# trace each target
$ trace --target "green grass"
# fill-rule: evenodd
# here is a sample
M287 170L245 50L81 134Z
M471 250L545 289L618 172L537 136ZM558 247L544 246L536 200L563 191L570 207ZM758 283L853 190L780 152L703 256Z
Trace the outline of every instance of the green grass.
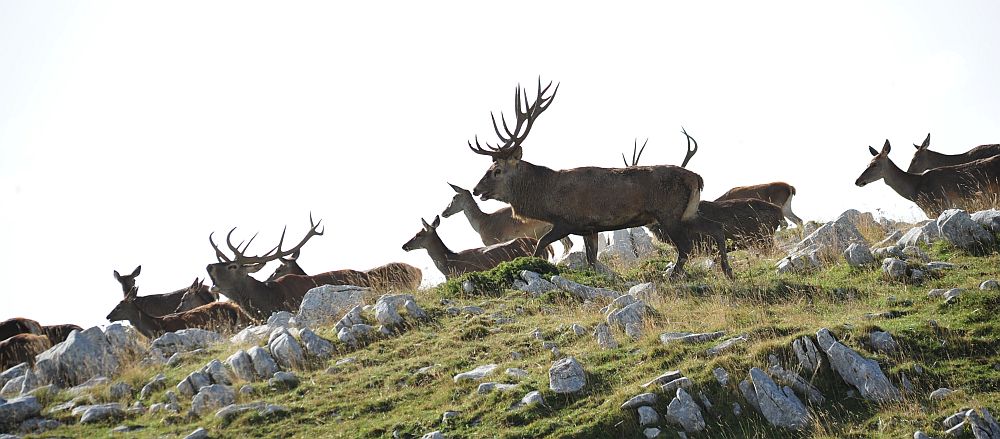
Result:
M668 283L661 272L670 258L649 260L615 278L558 268L536 259L519 259L488 272L467 275L416 295L431 317L398 336L374 342L353 352L341 345L336 357L308 372L297 372L303 384L289 392L272 390L262 383L254 384L258 396L237 402L263 400L288 407L287 415L268 418L246 413L225 426L211 416L196 420L180 416L146 415L124 422L145 427L130 437L183 436L201 425L215 437L417 437L437 429L452 437L640 437L635 412L622 412L618 405L643 390L640 385L667 370L679 369L696 382L691 395L705 394L714 405L705 415L709 430L688 437L721 438L752 437L909 438L917 428L941 438L941 420L961 408L983 406L1000 411L1000 316L1000 292L978 290L979 281L1000 277L1000 255L972 256L938 243L925 249L935 259L954 263L957 267L927 279L922 285L888 281L878 269L854 270L842 263L807 274L777 275L773 268L777 255L763 257L743 251L730 255L738 278L731 282L693 258L685 280ZM895 384L905 375L918 389L902 402L882 406L847 396L849 388L826 369L813 379L828 401L812 409L817 420L806 434L773 429L747 406L735 387L751 367L766 367L768 355L775 355L788 366L797 364L790 346L793 339L814 333L823 326L831 329L841 342L878 361ZM602 320L601 303L582 303L564 294L550 293L537 298L508 288L521 269L530 269L624 292L636 282L653 281L660 295L652 304L656 312L636 342L615 331L620 348L601 351L591 335L574 336L568 326L576 322L591 329ZM528 334L537 328L564 354L576 357L588 372L588 386L581 395L563 396L549 392L547 371L555 358ZM714 358L704 352L715 343L663 346L656 337L666 331L719 331L732 335L747 334L750 341ZM154 374L164 371L171 386L213 358L225 359L237 347L221 345L174 368L128 369L123 377L138 390ZM520 384L514 392L476 395L476 384L455 384L451 376L489 362L499 364L498 373L488 380ZM902 347L899 353L884 355L870 350L867 334L875 328L890 331ZM69 424L45 435L80 437L105 437L116 424L85 426ZM941 298L927 298L929 288L965 288L957 304L944 305ZM474 317L448 315L443 298L456 304L482 306L487 312ZM530 390L542 391L546 407L511 409ZM930 402L926 395L943 385L958 391L944 401ZM722 388L711 375L714 367L724 367L731 375L729 386ZM516 381L502 374L507 367L522 367L531 375ZM347 355L358 361L327 374L326 368ZM902 315L891 319L867 319L864 314L896 310ZM467 295L460 286L467 278L477 283L477 293ZM448 409L460 414L445 426L440 416ZM743 405L744 415L737 419L730 409L735 401ZM93 390L93 400L107 399L107 388ZM662 394L656 410L664 414L668 396ZM514 323L495 324L493 316L513 318ZM676 437L673 426L661 425L666 437ZM434 366L427 374L416 374L417 368ZM329 330L320 329L320 336L336 339ZM55 395L53 403L65 401L67 396ZM184 412L191 401L181 397ZM151 401L162 401L162 390Z

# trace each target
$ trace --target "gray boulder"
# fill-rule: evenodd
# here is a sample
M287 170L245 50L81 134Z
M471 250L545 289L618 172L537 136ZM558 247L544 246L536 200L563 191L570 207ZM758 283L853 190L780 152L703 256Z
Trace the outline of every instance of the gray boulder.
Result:
M667 408L667 412L665 417L667 421L681 426L687 432L696 432L704 430L706 425L700 408L694 400L683 388L676 389L676 396L672 399Z
M724 387L728 385L729 379L729 374L724 368L720 367L713 368L713 374L719 384Z
M194 371L187 376L175 387L179 393L185 396L190 397L194 396L201 388L212 384L211 377L200 371Z
M109 387L109 395L112 400L121 400L131 396L135 389L127 382L120 381L113 384Z
M621 327L627 331L632 328L634 332L630 336L637 338L634 334L638 333L637 331L642 325L644 317L647 313L647 305L641 301L637 301L621 309L611 312L607 317L607 323L612 326L617 326Z
M549 377L550 381L549 386L551 390L558 394L574 393L583 390L587 383L586 374L582 365L574 357L566 357L559 360L555 361L549 370Z
M881 269L886 276L891 279L897 280L906 279L907 263L901 260L894 258L887 258L883 260Z
M706 351L707 355L713 356L718 355L748 340L746 335L741 335L726 340L718 345L711 348Z
M231 342L235 344L255 345L265 341L272 332L272 331L279 326L261 325L256 325L245 328L230 338Z
M817 340L820 348L824 350L832 368L849 384L856 388L861 396L866 399L878 402L898 401L901 397L900 393L887 378L876 361L865 358L852 349L837 341L827 328L822 328L817 333Z
M630 288L627 294L637 299L648 303L653 300L655 300L659 297L655 285L651 282L636 284Z
M994 209L985 210L976 212L971 215L971 219L985 229L995 234L1000 233L1000 210Z
M513 408L528 407L539 405L544 405L544 401L542 396L539 391L531 391L524 396L519 402L515 404Z
M202 387L194 397L191 406L191 411L197 415L202 416L210 411L214 411L220 408L233 404L236 398L235 391L230 387L218 384L211 385Z
M169 332L164 334L152 342L151 348L158 349L165 355L169 356L179 352L188 352L197 349L203 349L208 347L213 344L218 343L224 340L222 336L216 332L195 328L189 328L173 332Z
M255 346L246 351L252 362L256 376L262 378L271 376L279 370L277 364L269 353L261 347Z
M35 397L30 395L20 397L5 401L0 398L0 432L19 424L26 419L35 417L39 415L42 409L41 405Z
M152 379L148 383L144 385L140 391L139 400L145 400L155 392L167 388L167 383L165 375L163 373L159 373Z
M32 370L28 369L25 373L21 378L21 386L19 390L19 394L23 395L28 393L41 386L41 384L39 380Z
M269 349L272 356L281 368L300 370L305 367L305 355L298 341L288 332L284 332L269 343Z
M10 380L19 377L23 376L28 369L29 371L29 367L27 363L20 363L0 373L0 387L2 387Z
M118 356L138 356L146 350L144 344L145 339L136 329L130 326L125 326L119 323L114 323L106 327L104 331L105 336L111 347L111 351Z
M557 287L549 281L541 277L541 275L532 271L522 270L520 273L521 282L515 281L514 288L523 291L537 295L542 294L557 289Z
M280 389L293 389L299 385L299 381L298 377L291 373L282 371L278 371L268 381L269 386Z
M948 388L938 388L930 393L929 399L934 400L942 400L946 398L951 395L954 391Z
M596 325L594 332L595 337L599 346L604 349L614 349L618 347L618 343L614 338L607 323L602 322Z
M208 432L204 427L200 427L183 438L185 439L207 439L209 436Z
M656 393L642 393L631 398L619 407L623 410L627 410L636 409L642 406L652 406L656 404L658 397Z
M801 367L810 374L815 373L820 366L822 361L817 348L810 337L804 336L794 340L792 346Z
M562 290L567 292L581 300L593 300L599 297L603 297L613 299L618 297L622 294L607 289L591 287L580 284L556 275L551 278L551 282Z
M967 418L971 427L973 434L976 439L1000 439L1000 426L988 410L984 408L980 410L969 410L967 413Z
M235 418L244 413L252 411L260 411L267 405L263 402L251 402L253 403L237 404L232 404L222 408L216 412L215 416L225 422L231 421Z
M897 241L897 245L901 248L907 246L916 245L920 243L929 244L939 239L940 235L938 225L936 221L930 221L920 226L914 227L908 231Z
M226 359L226 363L229 367L235 377L239 380L249 382L255 381L256 377L254 369L254 365L250 357L246 352L241 350L236 352Z
M662 344L670 344L675 342L679 343L696 344L718 339L725 335L725 331L716 331L718 332L704 333L676 332L669 332L661 334L659 338Z
M96 376L111 376L118 370L120 363L118 357L114 353L110 344L99 327L92 327L82 331L73 331L65 341L56 345L42 353L36 356L35 371L40 381L46 384L55 384L63 388L73 386Z
M806 271L822 267L824 265L822 255L823 247L817 244L812 244L801 248L797 247L792 250L788 255L780 260L776 264L776 273L781 274Z
M343 315L334 326L334 330L338 332L345 328L349 329L353 326L359 324L364 324L365 322L364 318L362 317L363 307L359 305L352 308Z
M208 375L212 383L230 386L234 383L234 379L232 375L222 362L216 359L212 359L204 368L202 373Z
M885 353L891 353L896 352L899 348L899 346L893 338L890 333L882 331L873 331L870 335L870 343L875 351Z
M305 327L318 327L336 322L344 312L356 306L364 304L364 295L367 289L358 286L344 285L335 286L325 285L309 290L302 299L298 312L295 316L296 321Z
M993 279L982 281L979 287L982 290L993 290L1000 289L1000 282Z
M758 406L761 413L770 424L777 427L800 431L806 430L811 423L811 418L808 411L804 405L795 395L790 387L779 388L769 376L760 369L755 367L750 370L750 379L753 385Z
M124 419L125 413L120 403L110 403L108 404L103 404L88 406L82 412L80 422L82 424L96 423Z
M639 417L639 425L643 427L653 425L659 423L660 417L654 408L647 406L640 406L637 410Z
M959 209L950 209L941 213L936 222L943 238L956 247L968 250L982 248L994 244L994 236L982 226L972 219L970 215L963 210Z
M320 337L310 329L306 328L299 331L299 336L305 348L305 352L309 357L320 360L327 360L334 354L334 347L332 343Z
M486 364L488 365L479 366L470 371L457 374L452 378L457 383L465 381L478 381L492 374L498 366L495 364Z
M875 261L871 251L867 245L862 242L853 242L844 251L843 253L848 264L853 267L861 267L873 264Z
M771 376L777 383L790 387L799 394L804 396L811 404L819 406L825 402L825 398L819 390L810 383L794 372L786 370L780 364L773 364L767 369Z
M668 383L683 377L683 374L678 370L671 370L661 374L653 379L647 382L642 385L643 388L647 388L653 386L661 386Z
M665 394L670 394L681 388L685 389L689 389L694 385L693 381L689 378L685 377L681 377L664 384L660 387L661 392Z

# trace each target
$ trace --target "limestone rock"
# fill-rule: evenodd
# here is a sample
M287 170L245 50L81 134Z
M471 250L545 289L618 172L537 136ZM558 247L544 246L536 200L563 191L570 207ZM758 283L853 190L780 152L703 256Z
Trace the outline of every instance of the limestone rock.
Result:
M898 280L904 279L906 277L907 263L901 260L894 258L885 258L882 263L882 271L888 278Z
M651 282L636 284L630 288L627 294L637 299L648 303L653 300L655 300L659 297L655 285Z
M968 250L977 249L992 245L994 241L993 235L980 225L973 220L969 214L962 210L958 209L951 209L943 211L936 221L942 237L956 247Z
M707 350L706 353L711 356L714 356L726 351L737 345L747 341L746 335L742 335L735 337L731 338L723 342L718 345Z
M940 238L940 234L937 222L935 221L930 221L921 226L913 227L908 231L897 241L897 245L901 248L910 245L916 245L920 243L930 244L932 242Z
M361 287L349 285L325 285L309 290L303 297L295 318L297 322L305 327L318 327L333 323L346 311L356 306L364 304L364 295L367 290Z
M305 355L298 341L290 333L286 332L277 337L269 343L269 351L276 362L281 368L299 370L305 368Z
M2 387L10 380L19 377L23 376L29 368L28 363L20 363L0 373L0 387Z
M870 335L870 342L874 350L878 352L887 353L885 354L896 352L899 348L899 346L893 338L890 333L882 331L873 331Z
M995 234L1000 233L1000 210L994 209L985 210L976 212L971 215L971 219L985 229Z
M179 352L188 352L193 350L206 348L215 343L221 342L224 338L216 332L195 328L189 328L173 332L169 332L164 334L152 342L151 348L158 349L165 355L169 356Z
M799 394L804 396L812 405L821 405L825 402L825 398L820 391L809 382L797 374L793 372L786 370L778 364L773 364L768 368L768 372L775 381L786 386L790 387Z
M194 397L191 406L191 411L197 415L202 416L208 412L216 410L234 403L236 395L234 390L230 387L218 384L211 385L202 387Z
M967 418L971 427L973 434L976 439L1000 439L1000 426L988 410L984 408L978 411L976 410L969 410L967 413Z
M753 385L759 409L761 413L770 424L779 427L799 431L807 429L811 422L811 418L805 406L795 395L790 387L779 388L770 377L759 368L751 368L750 373L750 378Z
M457 374L452 379L457 383L465 381L478 381L492 374L497 367L497 364L489 364L480 366L470 371Z
M176 386L177 391L181 394L190 397L194 396L202 387L212 384L210 377L200 371L196 371L191 373Z
M842 344L835 339L828 329L824 328L817 331L817 340L820 347L826 354L832 368L849 384L856 388L862 396L866 399L878 402L897 401L901 398L899 391L889 381L876 361L865 358L852 349Z
M279 370L277 364L269 353L261 347L255 346L246 351L251 360L256 376L262 378L271 376Z
M571 281L560 276L556 275L551 278L551 282L561 289L571 294L581 300L593 300L599 297L611 298L612 299L617 298L621 294L607 289L590 287Z
M621 405L621 410L627 410L636 409L642 406L652 406L656 404L658 397L656 393L643 393L633 397Z
M522 280L521 284L514 286L519 290L538 295L557 289L557 287L549 281L541 277L541 275L537 273L525 270L520 271L520 277Z
M125 413L120 403L110 403L108 404L103 404L88 406L82 412L80 423L83 424L103 422L111 420L115 420L124 419Z
M549 370L549 377L550 381L549 386L551 390L558 394L563 394L579 392L585 387L587 382L586 375L582 365L573 357L565 357L553 363Z
M663 373L650 381L642 385L643 388L654 386L661 386L668 383L683 377L683 374L678 370L672 370Z
M821 364L821 358L818 349L809 336L804 336L794 340L792 346L801 367L810 374L815 373Z
M327 360L334 354L334 347L332 343L320 337L310 329L306 328L299 331L299 336L305 348L305 353L311 358L322 360Z
M845 258L850 266L855 267L861 267L873 264L875 260L870 249L869 249L867 245L862 242L853 242L845 249L844 254Z
M208 375L212 382L212 383L230 386L233 384L233 376L225 366L218 359L213 359L207 364L203 370L204 374Z
M539 391L531 391L524 396L519 402L514 405L514 408L527 407L538 405L545 405L542 395Z
M35 397L30 395L20 397L5 401L0 398L0 431L5 431L4 427L11 427L17 425L26 419L38 416L42 410L42 406Z
M608 324L603 322L595 326L594 335L599 346L604 349L614 349L618 347L618 344L611 333Z
M278 371L268 381L269 386L280 389L286 390L295 388L299 385L299 381L298 377L291 373L282 371Z
M979 288L982 290L993 290L1000 289L1000 282L991 278L990 280L986 280L981 283Z
M682 388L677 389L675 398L669 403L665 417L669 422L680 425L686 432L696 432L704 430L706 425L700 408L690 395Z
M204 427L200 427L195 430L183 438L186 439L207 439L209 436L207 431Z
M718 332L704 333L676 332L669 332L661 334L659 338L662 344L669 344L674 342L694 344L715 340L725 335L725 331L716 331Z
M649 406L640 406L637 410L639 417L639 425L643 427L658 424L660 416L655 409Z
M719 384L724 387L728 385L729 380L729 376L728 372L724 369L720 367L716 367L713 371L713 374Z
M35 371L40 381L45 384L56 384L63 388L75 385L97 376L110 376L118 370L120 363L110 344L99 327L92 327L82 331L73 331L65 341L56 345L36 356Z
M255 381L256 377L253 363L250 357L246 352L241 350L236 352L226 359L226 363L229 367L233 374L238 380L250 382Z
M950 389L946 388L939 388L930 393L929 399L934 400L942 400L946 398L954 392Z

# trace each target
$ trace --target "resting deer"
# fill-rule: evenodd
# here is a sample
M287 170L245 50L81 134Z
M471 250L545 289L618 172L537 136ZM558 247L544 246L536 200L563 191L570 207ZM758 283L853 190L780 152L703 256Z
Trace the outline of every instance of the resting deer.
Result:
M551 223L554 227L540 239L534 251L534 256L541 256L549 244L570 234L586 236L606 231L656 224L654 232L661 241L671 240L677 248L678 254L674 275L679 276L692 248L694 234L705 233L714 238L719 252L721 269L731 278L732 273L726 253L724 236L720 226L703 220L697 213L703 181L698 174L679 167L668 165L615 168L584 167L557 171L522 160L522 144L537 117L549 107L558 90L558 84L549 97L543 97L553 83L542 89L540 79L535 103L529 104L527 96L518 85L515 94L516 123L512 132L502 115L505 134L501 133L493 117L494 129L502 144L481 146L477 137L475 148L469 141L469 147L474 153L490 156L494 162L472 192L484 199L496 199L510 204L515 215ZM596 246L585 242L588 264L595 267L597 252Z
M930 169L946 166L951 166L963 164L976 160L992 157L1000 154L1000 144L994 144L980 145L960 154L952 155L943 154L929 150L930 140L930 132L921 145L913 144L916 150L907 169L908 173L921 173Z
M84 330L80 326L72 324L60 324L58 325L50 325L42 327L43 332L49 339L53 345L60 343L66 340L73 330L80 331Z
M187 305L181 306L181 299L190 288L184 288L168 293L136 297L135 300L150 314L159 316L186 310L216 301L218 297L211 293L207 287L203 287L198 293L190 298ZM122 286L123 294L128 295L132 289L136 287L135 280L141 271L141 265L135 268L129 275L121 275L116 269L113 276Z
M483 244L487 246L504 242L521 237L540 238L552 228L552 224L530 219L516 217L510 207L505 207L491 213L485 213L480 209L471 192L453 184L448 185L457 193L441 215L447 219L458 212L463 212L474 230L479 234ZM573 244L570 238L566 237L560 240L563 247L563 255L568 254Z
M43 328L37 321L30 319L20 317L16 317L0 322L0 342L16 335L24 333L40 335L44 334Z
M791 211L791 203L792 199L796 193L796 189L790 184L783 182L772 182L762 184L736 187L731 189L715 200L717 202L731 200L752 198L766 201L780 207L784 217L786 217L796 224L800 230L804 230L804 224L802 220Z
M322 284L339 285L353 285L367 287L377 291L412 291L418 288L422 280L422 272L417 268L409 264L394 262L364 271L348 270L340 270L314 275L316 279L324 278ZM307 276L306 272L296 263L300 252L296 252L286 258L279 258L279 265L267 281L272 281L289 274Z
M19 333L0 342L0 371L4 371L21 363L26 362L33 365L37 355L52 347L52 343L45 335L41 335L28 333Z
M904 172L887 157L891 149L890 143L887 139L881 151L877 151L869 145L869 151L874 157L865 170L858 178L855 184L860 187L881 179L901 196L916 203L929 218L937 217L941 211L951 208L966 208L984 197L995 197L1000 191L1000 155L959 165L934 168L920 174Z
M508 261L524 256L531 256L538 241L532 238L517 238L506 242L485 247L470 249L456 253L448 249L439 236L436 230L440 223L439 215L430 225L422 219L423 228L412 238L402 246L402 250L409 251L425 248L438 269L449 279L471 272L489 270L503 262Z
M240 307L233 303L217 301L178 313L173 313L162 316L155 316L149 313L135 300L137 291L134 287L115 308L106 316L109 321L127 320L141 333L147 337L152 338L167 332L172 332L189 328L197 328L221 331L231 332L250 325L253 321Z
M707 220L720 224L726 239L732 241L734 248L745 248L756 246L768 248L773 246L773 235L783 219L782 208L763 200L751 198L719 201L700 201L699 206L699 214ZM682 128L682 132L687 138L688 150L681 166L685 167L698 149L697 141ZM623 156L626 167L633 167L638 166L639 159L646 146L645 142L643 146L637 153L634 145L631 165Z

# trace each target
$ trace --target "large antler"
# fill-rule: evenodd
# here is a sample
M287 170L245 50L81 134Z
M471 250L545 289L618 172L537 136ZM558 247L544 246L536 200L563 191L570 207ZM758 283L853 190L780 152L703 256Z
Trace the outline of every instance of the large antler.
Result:
M475 146L468 142L469 147L474 153L491 156L495 160L510 158L520 159L522 153L521 144L527 136L534 122L540 114L550 106L559 88L558 83L550 96L543 97L552 85L552 81L542 89L540 76L538 82L538 91L534 103L529 104L526 91L518 84L515 91L515 106L516 120L513 132L509 127L501 111L501 119L505 134L501 133L498 125L495 120L495 115L491 111L491 118L495 132L502 143L492 147L487 141L484 148L475 136Z
M639 158L640 158L643 151L648 142L648 137L644 142L643 146L638 149L638 155L636 152L638 146L637 143L637 139L635 139L635 143L634 145L631 165L628 161L624 153L622 155L624 163L626 167L633 167L638 165Z
M687 133L685 129L682 126L682 132L687 138L687 147L688 149L685 157L682 163L681 167L685 167L693 156L694 156L698 149L697 141ZM693 143L693 149L692 146L692 141Z
M238 245L232 245L231 237L236 228L231 229L227 235L226 240L227 245L234 255L234 259L230 260L218 247L213 238L214 232L210 236L210 242L217 255L219 262L234 262L244 265L248 265L263 264L292 254L300 250L309 239L314 236L322 235L324 230L317 230L322 220L318 222L314 222L310 212L310 229L300 243L290 250L284 251L281 248L287 227L283 230L279 244L261 256L246 256L245 253L253 239L257 236L256 234L244 245L243 241Z

